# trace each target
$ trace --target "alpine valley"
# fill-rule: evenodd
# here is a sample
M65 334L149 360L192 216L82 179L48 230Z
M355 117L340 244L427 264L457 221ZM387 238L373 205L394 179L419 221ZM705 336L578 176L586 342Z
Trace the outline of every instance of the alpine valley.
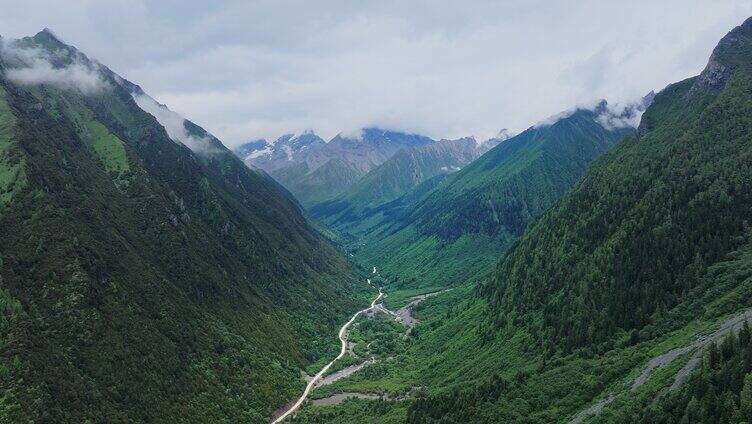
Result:
M374 126L324 139L311 130L249 141L229 150L217 137L162 104L142 89L46 30L22 39L0 39L0 423L214 423L752 423L752 41L752 17L721 38L701 73L628 102L580 104L515 133L505 129L493 137L444 139Z

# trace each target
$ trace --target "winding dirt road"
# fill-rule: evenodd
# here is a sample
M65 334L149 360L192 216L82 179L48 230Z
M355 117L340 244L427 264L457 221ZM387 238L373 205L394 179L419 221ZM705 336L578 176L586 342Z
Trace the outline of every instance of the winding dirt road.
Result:
M272 421L272 424L280 423L296 411L303 403L316 384L335 362L344 356L347 351L347 330L350 326L360 314L370 311L376 307L376 302L382 298L383 293L380 287L378 296L372 301L370 307L364 309L357 312L340 328L338 336L341 343L341 349L339 355L324 367L308 382L304 391L298 400L287 408L282 414Z

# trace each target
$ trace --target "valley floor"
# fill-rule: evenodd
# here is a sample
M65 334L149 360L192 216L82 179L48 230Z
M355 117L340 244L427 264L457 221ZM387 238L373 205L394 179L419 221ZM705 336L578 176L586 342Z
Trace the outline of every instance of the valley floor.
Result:
M612 422L619 412L640 405L647 405L681 385L698 364L705 349L752 319L752 309L744 294L752 288L752 281L748 280L734 287L720 284L680 310L669 313L661 326L661 336L630 344L628 334L621 335L613 345L581 350L565 356L546 357L521 325L512 323L502 326L489 320L486 302L475 294L475 287L465 284L450 289L432 288L401 290L380 276L374 276L377 285L384 286L383 302L365 310L349 327L347 354L332 362L326 382L315 386L292 421L303 423L374 423L439 422L453 403L462 401L471 422Z
M389 335L406 339L418 322L415 315L417 307L425 300L451 290L452 288L416 294L411 290L398 292L390 304L400 306L394 311L390 310L381 301L389 296L379 287L378 294L369 307L356 312L339 330L338 337L341 347L339 355L326 365L312 377L302 373L307 385L299 398L279 408L272 416L272 424L296 419L300 408L305 404L308 408L320 406L334 406L357 399L366 400L377 400L393 403L404 402L411 397L412 391L402 394L378 393L365 391L341 392L334 392L328 395L312 394L313 390L328 386L345 379L357 372L380 361L393 361L395 356L385 357L378 347L372 350L373 345L382 342L383 334L378 334L374 337L359 338L356 333L355 341L351 341L352 327L371 321L392 322L399 323L401 326L392 326L388 331ZM373 281L382 282L374 266L373 271ZM363 348L367 350L367 358L363 359ZM368 279L369 286L376 287L372 281ZM313 398L311 402L306 403L309 397ZM367 341L365 347L361 346Z
M283 421L289 416L296 412L306 399L311 391L332 366L337 361L347 353L348 346L347 337L348 329L358 316L373 310L376 308L376 303L383 297L383 293L380 288L377 297L371 302L370 306L355 313L340 329L338 333L338 338L341 344L341 349L339 355L333 360L327 364L312 378L308 382L303 393L298 400L289 405L286 405L274 413L272 423L278 423Z

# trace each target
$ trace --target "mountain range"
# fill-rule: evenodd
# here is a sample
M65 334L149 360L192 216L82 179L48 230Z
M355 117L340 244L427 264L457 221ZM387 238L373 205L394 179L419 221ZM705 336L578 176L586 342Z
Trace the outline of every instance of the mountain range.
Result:
M310 206L333 198L345 192L368 173L386 162L399 152L430 146L438 143L426 136L367 127L355 135L337 135L327 143L311 131L295 135L287 133L271 144L265 140L256 140L242 144L235 149L235 153L249 166L266 172L290 190L303 205ZM427 173L449 172L478 156L494 143L506 137L506 133L501 133L501 137L485 143L468 143L469 139L456 144L440 143L441 147L429 148L424 155L435 155L436 164L423 164L429 168L438 167L436 171L425 169ZM422 179L419 175L411 178L417 180Z

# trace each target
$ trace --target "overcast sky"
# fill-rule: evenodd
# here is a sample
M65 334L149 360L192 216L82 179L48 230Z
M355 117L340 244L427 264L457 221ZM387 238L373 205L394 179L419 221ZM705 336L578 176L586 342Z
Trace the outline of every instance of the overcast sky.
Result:
M220 137L229 147L259 136L272 139L282 134L313 129L325 138L369 126L421 133L437 138L473 135L484 140L505 127L518 131L564 109L601 98L623 102L700 72L717 40L752 13L752 2L732 0L682 1L403 1L137 1L73 1L1 0L0 30L3 36L21 37L49 27L64 40L141 86L155 98Z

